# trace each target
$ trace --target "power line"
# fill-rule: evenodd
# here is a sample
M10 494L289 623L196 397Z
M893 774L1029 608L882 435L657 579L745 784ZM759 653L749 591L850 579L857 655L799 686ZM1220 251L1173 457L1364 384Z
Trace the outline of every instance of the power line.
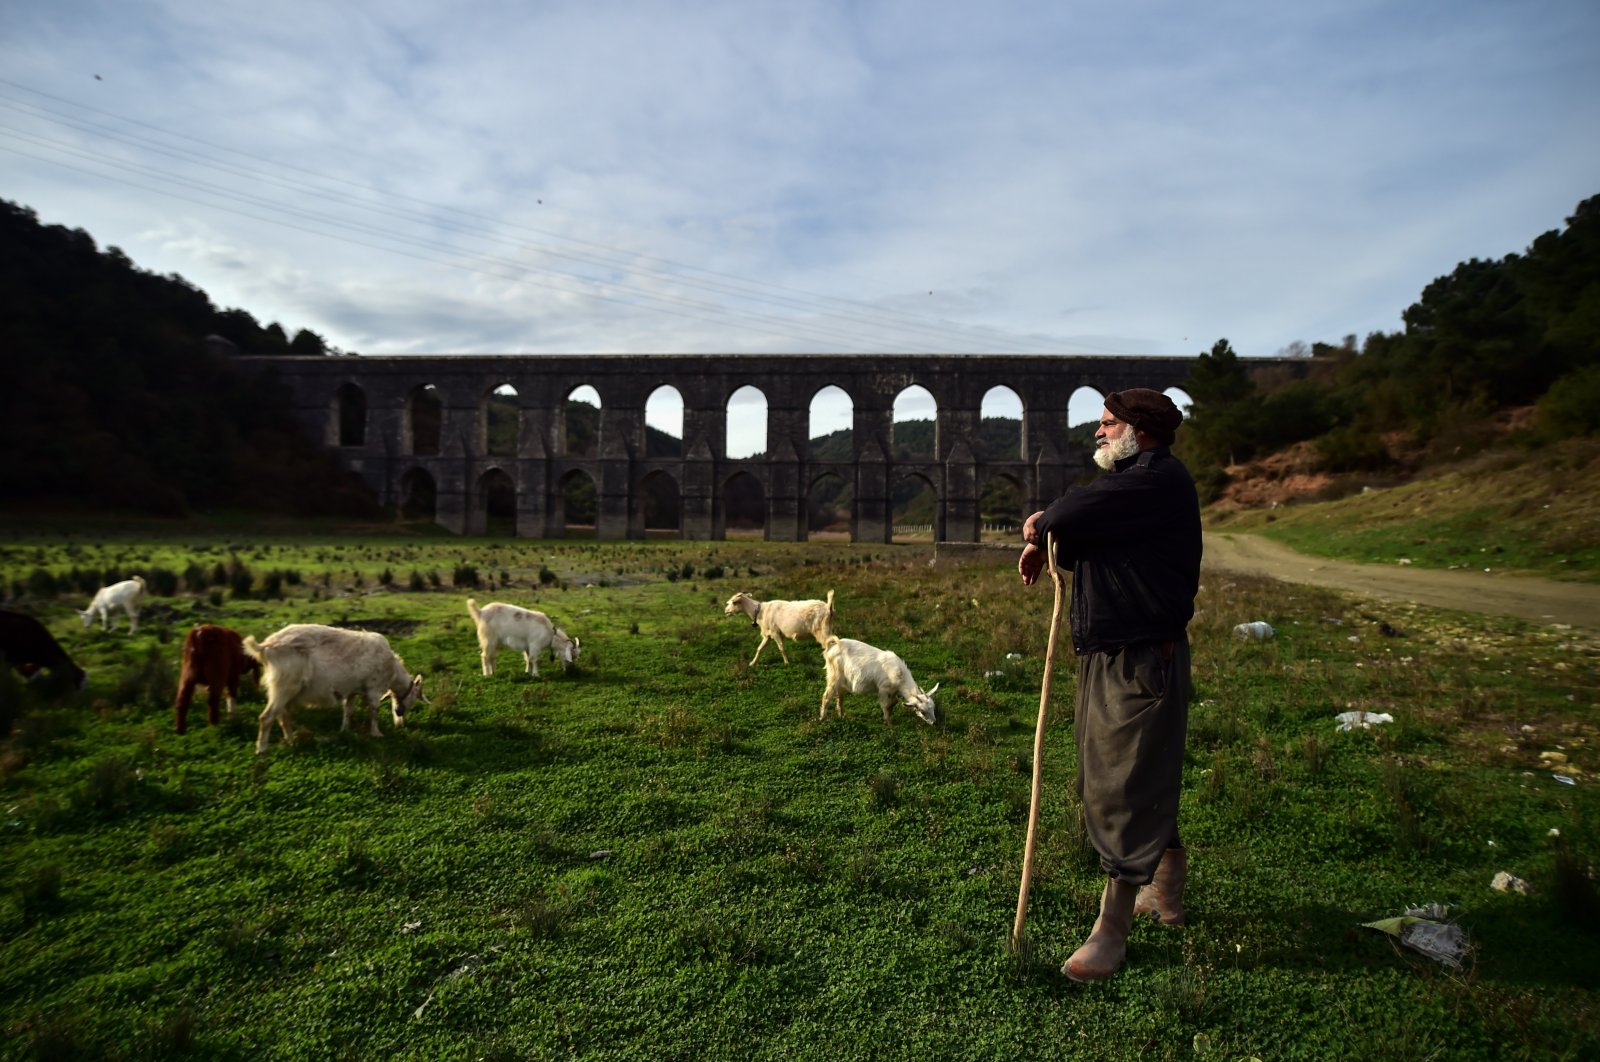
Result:
M454 249L438 242L379 228L327 214L291 207L234 190L183 177L136 163L90 154L72 146L0 126L42 147L93 162L122 169L201 192L318 223L437 253L453 253ZM625 285L606 285L632 293L636 299L734 317L743 323L764 321L785 326L789 332L761 329L774 335L801 334L834 342L859 343L860 336L824 326L810 325L738 308L719 306L680 297L629 288ZM485 272L498 278L538 283L525 277L527 271L542 272L594 284L607 282L553 270L542 270L518 261L475 253L464 258L497 267ZM324 230L279 222L273 218L231 210L239 215L374 249L383 250L387 247L334 235ZM560 292L598 297L595 293L547 283L540 285ZM464 268L460 262L418 255L409 256L456 268ZM173 195L175 199L226 210L208 201ZM170 195L166 190L130 182L122 182L141 189ZM714 324L715 316L687 315ZM104 174L72 167L108 179L117 179ZM55 160L30 155L48 163ZM626 299L611 299L632 306Z
M207 155L112 128L41 105L0 95L0 103L87 135L103 137L139 151L153 151L246 180L266 184L296 195L309 195L347 207L561 260L787 309L825 320L808 322L640 289L623 280L608 282L612 289L632 294L641 303L585 291L576 293L641 308L666 311L661 302L680 307L677 314L714 325L721 314L744 326L758 320L781 326L785 331L757 328L764 333L857 344L867 340L880 349L886 346L919 353L924 348L907 344L905 340L861 335L859 329L894 332L898 337L910 332L946 344L963 334L998 335L992 328L961 326L958 332L916 316L847 299L769 285L683 263L492 218L396 192L385 192L341 177L245 152L0 79L1 85L214 150L380 197L376 204L340 192L237 166ZM312 212L202 182L177 178L197 190L340 228L443 253L461 253L438 242L381 230L354 220ZM470 258L496 266L494 271L471 270L573 294L572 289L497 270L529 270L591 284L604 282L590 276L554 268L543 268L486 253L473 253ZM144 172L170 182L175 176L133 163L85 155L70 146L35 139L36 144L108 165ZM594 253L518 243L485 226L526 232L599 251ZM174 198L360 246L374 247L368 243L179 196ZM408 202L470 220L468 225L446 221L380 200ZM472 267L413 254L413 258L459 268ZM160 194L162 189L124 182ZM668 269L641 266L640 262L658 263ZM1015 348L1020 337L1008 336L1005 340ZM381 246L374 249L405 253Z
M216 210L324 238L336 239L342 242L496 278L528 284L561 292L637 308L638 302L593 291L579 291L531 278L519 273L508 273L460 262L451 262L397 248L350 238L331 236L325 231L179 194L168 189L141 184L22 150L0 142L0 149L107 180L111 180L145 191ZM642 308L709 323L716 323L716 319L668 306L647 306ZM791 338L802 330L790 328L782 331L753 324L747 324L752 330L784 338ZM865 354L874 352L871 348L858 348L850 352Z
M701 285L713 283L683 276L681 270L705 275L738 287L713 289L743 297L790 303L808 312L826 315L839 313L808 304L800 298L845 306L881 317L882 321L865 320L872 326L919 330L944 343L953 337L948 326L914 314L847 299L767 284L756 284L745 278L669 259L636 252L475 213L399 193L379 190L352 180L254 154L56 96L0 78L0 83L50 100L227 153L383 197L402 200L505 229L514 229L598 250L607 255L622 255L626 261L614 267L640 272L639 261L654 262L671 268L669 275L679 282ZM962 332L1000 336L996 330L982 326L961 326ZM29 103L21 105L62 117L60 112ZM350 201L362 209L378 210L372 204ZM763 290L794 293L789 296L766 294ZM1041 352L1057 352L1054 344L1041 347ZM422 218L428 224L440 224L436 218ZM1008 336L1005 340L1014 345L1020 337ZM254 179L270 179L261 175L245 174ZM544 253L559 253L546 248L535 248Z

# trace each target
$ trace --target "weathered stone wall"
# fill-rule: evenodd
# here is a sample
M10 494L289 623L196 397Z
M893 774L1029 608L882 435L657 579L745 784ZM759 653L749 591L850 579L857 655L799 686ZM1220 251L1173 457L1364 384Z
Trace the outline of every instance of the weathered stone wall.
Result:
M978 541L981 488L997 473L1020 483L1031 512L1058 496L1086 465L1089 454L1070 452L1066 442L1068 401L1079 386L1106 392L1139 385L1159 390L1181 385L1194 359L1160 357L977 355L964 356L722 355L423 356L238 358L288 386L306 429L338 451L346 466L358 471L384 504L397 508L407 474L427 473L436 487L436 520L457 533L479 533L485 525L487 475L504 472L515 488L518 536L560 537L564 478L577 471L591 476L598 491L597 536L608 540L643 536L640 482L653 471L668 474L681 491L681 534L688 539L720 539L724 534L723 487L742 471L759 480L766 503L766 536L775 540L802 540L807 536L806 496L818 476L836 472L854 487L853 539L886 543L891 535L890 486L897 475L920 474L938 493L936 534L945 541ZM844 390L853 403L854 460L847 464L820 464L807 458L810 405L817 392L831 384ZM935 460L897 463L892 458L893 405L901 391L915 384L927 389L937 403ZM1021 460L986 459L978 437L982 398L997 385L1012 389L1023 401ZM726 457L728 399L746 384L763 392L767 402L767 453L762 460ZM646 458L645 405L655 389L670 384L682 395L684 432L680 459ZM583 384L593 387L601 399L600 447L593 457L565 454L564 400ZM485 444L488 396L504 384L513 387L521 414L515 455L490 455ZM416 453L409 411L412 395L425 384L435 387L443 405L437 453ZM359 445L341 445L340 388L357 388L367 411ZM1304 365L1287 359L1251 359L1252 366Z

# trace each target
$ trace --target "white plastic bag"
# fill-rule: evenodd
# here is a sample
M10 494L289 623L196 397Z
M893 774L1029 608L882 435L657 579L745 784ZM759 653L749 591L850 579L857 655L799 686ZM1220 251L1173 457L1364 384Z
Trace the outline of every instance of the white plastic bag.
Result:
M1346 711L1335 716L1338 731L1348 731L1358 728L1368 728L1374 725L1394 722L1394 717L1388 713L1378 713L1359 711Z

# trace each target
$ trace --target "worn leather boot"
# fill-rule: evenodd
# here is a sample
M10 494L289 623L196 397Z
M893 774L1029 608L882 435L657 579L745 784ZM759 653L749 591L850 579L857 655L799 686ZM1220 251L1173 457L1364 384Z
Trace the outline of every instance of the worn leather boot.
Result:
M1101 900L1100 912L1089 937L1069 958L1061 970L1070 980L1081 982L1102 979L1110 976L1123 965L1126 955L1126 940L1131 930L1134 904L1138 887L1109 878Z
M1186 848L1166 848L1154 873L1152 882L1139 890L1133 913L1140 917L1154 913L1162 924L1181 925L1185 922L1183 896L1187 873Z

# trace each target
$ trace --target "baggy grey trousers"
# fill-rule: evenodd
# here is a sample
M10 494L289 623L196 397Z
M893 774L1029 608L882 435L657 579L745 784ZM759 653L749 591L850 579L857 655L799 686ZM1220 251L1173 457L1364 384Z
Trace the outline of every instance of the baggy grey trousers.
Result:
M1077 792L1082 803L1089 837L1108 876L1136 886L1149 883L1165 849L1178 842L1177 817L1189 702L1192 694L1189 647L1185 637L1169 642L1141 642L1110 652L1080 656L1074 732L1078 753Z

